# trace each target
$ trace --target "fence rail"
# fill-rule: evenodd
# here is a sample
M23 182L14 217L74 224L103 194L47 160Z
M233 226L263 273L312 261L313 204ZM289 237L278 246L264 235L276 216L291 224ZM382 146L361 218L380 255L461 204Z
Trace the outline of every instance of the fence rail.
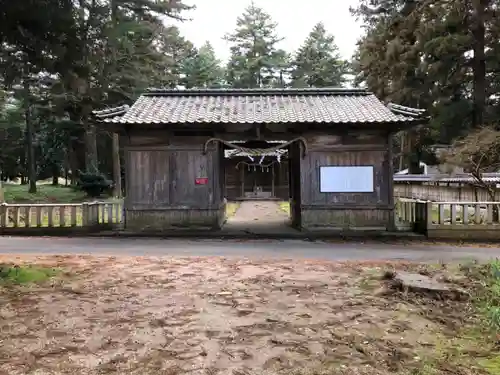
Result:
M408 225L415 231L426 234L429 238L457 238L480 239L500 239L500 202L435 202L405 199L407 200L399 200L396 205L396 215L399 221Z
M431 216L429 221L429 225L452 225L457 226L496 225L500 225L498 212L500 207L500 202L433 202L429 204L431 212Z
M412 230L426 235L431 238L475 239L484 240L492 239L500 240L500 202L434 202L401 198L397 200L395 212L397 220L397 227L401 230ZM106 229L112 229L121 227L124 219L122 202L87 202L83 203L51 204L20 204L0 203L0 234L20 233L25 234L66 233L76 230L90 231Z
M111 226L121 224L122 220L122 202L87 202L85 203L49 204L20 204L0 203L0 229L15 228L62 228Z
M423 184L411 183L394 183L394 196L398 198L406 198L418 200L427 200L439 202L451 202L472 201L477 202L491 201L492 199L488 190L484 188L468 184L448 183L432 183L428 182ZM494 190L495 201L500 200L500 190L496 189Z

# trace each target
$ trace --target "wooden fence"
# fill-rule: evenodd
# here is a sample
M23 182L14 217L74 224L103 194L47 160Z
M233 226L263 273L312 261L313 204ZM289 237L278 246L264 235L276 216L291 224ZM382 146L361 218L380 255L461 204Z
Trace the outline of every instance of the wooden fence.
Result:
M436 202L407 199L397 199L396 206L397 227L401 230L411 230L425 235L429 238L487 240L500 240L500 202ZM89 202L88 203L62 204L14 204L4 203L0 204L0 234L22 234L31 235L70 234L76 232L93 232L103 230L122 228L123 219L123 202Z
M419 233L425 234L429 238L483 240L500 239L500 202L434 202L414 200L399 200L396 205L396 215L399 222Z
M427 200L440 202L461 201L473 202L476 201L482 202L492 200L486 189L469 185L455 183L443 184L445 183L435 184L407 183L394 183L394 196L397 198L405 198ZM495 191L495 201L500 201L500 189Z
M49 204L16 204L4 203L0 204L0 233L4 234L8 233L23 232L32 233L38 230L42 232L61 231L69 231L76 229L94 230L103 228L110 229L120 226L122 222L122 202L89 202L87 203Z

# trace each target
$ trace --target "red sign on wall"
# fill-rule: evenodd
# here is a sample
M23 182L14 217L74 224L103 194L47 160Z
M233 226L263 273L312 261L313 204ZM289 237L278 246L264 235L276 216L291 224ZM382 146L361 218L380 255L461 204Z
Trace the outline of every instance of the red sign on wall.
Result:
M195 184L198 185L204 185L208 184L208 178L196 178L195 180Z

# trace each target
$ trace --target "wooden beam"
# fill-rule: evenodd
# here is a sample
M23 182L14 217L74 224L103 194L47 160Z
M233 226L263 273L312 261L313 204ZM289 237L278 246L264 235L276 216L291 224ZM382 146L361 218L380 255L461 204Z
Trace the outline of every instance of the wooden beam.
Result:
M375 144L357 144L355 145L331 145L317 146L313 146L308 149L308 153L313 152L344 152L348 151L352 152L361 151L385 151L389 148L385 145Z
M392 210L395 208L391 205L379 204L364 204L343 203L341 204L313 204L301 205L302 209L315 210L336 210L340 211L351 210Z
M393 178L394 174L393 159L393 136L390 132L388 135L388 141L387 162L388 164L387 169L388 203L393 209L389 211L389 216L388 231L396 231L395 214L394 189L393 184L394 183Z

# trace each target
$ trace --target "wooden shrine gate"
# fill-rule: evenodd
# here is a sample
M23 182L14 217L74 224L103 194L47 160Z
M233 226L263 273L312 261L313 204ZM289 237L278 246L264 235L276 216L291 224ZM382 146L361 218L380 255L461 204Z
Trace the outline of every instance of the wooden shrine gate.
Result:
M225 220L226 188L224 151L238 140L260 143L264 141L286 140L289 168L289 189L293 224L299 228L365 229L390 230L394 227L394 204L392 182L392 133L427 121L423 111L394 105L386 106L372 94L363 90L331 89L255 89L251 90L148 90L130 108L126 106L94 112L99 125L109 131L119 132L125 151L126 196L124 205L126 230L161 231L172 228L220 228ZM259 150L265 153L276 149L276 145ZM260 147L247 147L249 152Z

